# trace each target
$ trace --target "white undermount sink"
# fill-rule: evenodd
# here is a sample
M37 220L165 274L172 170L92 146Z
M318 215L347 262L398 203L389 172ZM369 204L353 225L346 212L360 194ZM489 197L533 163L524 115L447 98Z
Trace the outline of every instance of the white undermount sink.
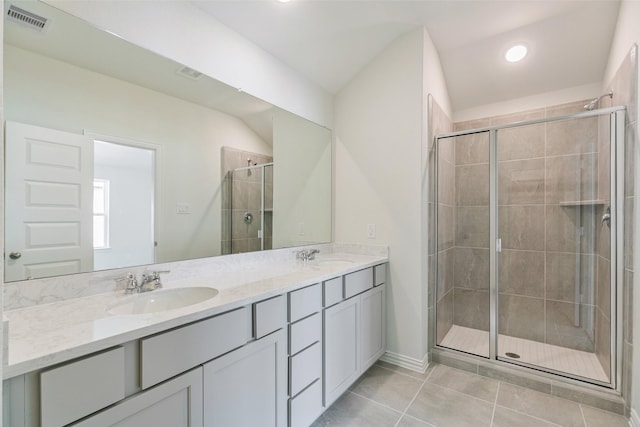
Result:
M216 296L219 292L217 289L208 287L186 287L184 288L166 289L156 290L126 297L124 300L112 306L108 310L108 314L119 315L128 315L147 314L154 313L176 309L196 304L210 299Z

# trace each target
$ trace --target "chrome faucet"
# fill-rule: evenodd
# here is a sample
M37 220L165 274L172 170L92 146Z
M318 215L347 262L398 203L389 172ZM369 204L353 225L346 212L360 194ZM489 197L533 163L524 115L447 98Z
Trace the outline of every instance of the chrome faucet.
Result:
M318 249L312 249L307 252L307 260L313 260L315 259L315 255L321 251Z
M167 273L171 271L167 270L165 271L158 271L146 272L142 275L142 279L139 288L140 288L139 292L146 292L161 288L162 286L160 274Z
M299 259L303 261L308 261L313 260L315 259L315 255L321 251L318 249L310 249L308 250L304 249L296 252L296 259Z
M116 278L115 282L126 281L125 294L131 294L151 291L162 287L160 274L164 273L168 273L171 271L155 271L151 272L146 272L142 275L141 282L138 281L134 273L129 273L125 276Z
M124 281L126 280L125 294L139 293L139 286L135 274L130 272L125 276L119 277L115 279L113 279L117 282Z

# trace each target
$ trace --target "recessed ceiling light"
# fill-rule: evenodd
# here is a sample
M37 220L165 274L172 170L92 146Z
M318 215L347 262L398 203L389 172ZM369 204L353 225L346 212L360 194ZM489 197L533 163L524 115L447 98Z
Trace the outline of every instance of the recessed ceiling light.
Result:
M527 54L527 50L526 46L522 45L515 45L506 52L505 57L508 62L517 62L523 59Z
M278 2L283 3L287 3L291 1L289 0L278 0Z

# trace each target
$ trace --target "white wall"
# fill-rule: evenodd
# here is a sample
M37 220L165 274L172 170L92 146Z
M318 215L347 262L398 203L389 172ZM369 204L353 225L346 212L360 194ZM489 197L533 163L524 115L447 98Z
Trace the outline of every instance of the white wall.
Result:
M595 83L567 88L560 90L538 94L521 98L517 98L497 103L488 104L463 110L456 111L452 117L454 122L462 122L482 118L507 114L547 107L550 105L558 105L566 103L595 98L602 94L602 82L595 82Z
M331 184L332 180L331 161L331 132L327 129L310 122L301 120L289 112L279 111L274 115L273 130L274 147L273 188L273 248L279 248L331 241Z
M85 130L160 146L162 159L161 194L156 214L158 225L158 262L181 259L198 258L220 254L221 223L220 148L224 145L271 156L272 149L240 120L232 116L93 72L16 48L5 46L5 97L6 119L80 134ZM176 215L176 203L189 203L193 213L186 215Z
M640 6L640 2L632 0L623 0L621 4L615 33L610 51L610 55L604 79L605 84L611 81L620 65L634 43L640 44ZM633 327L633 343L634 341L631 402L633 426L640 426L640 327ZM640 250L634 250L634 275L633 310L634 314L633 325L640 325L640 280ZM639 151L640 147L636 147L635 154L635 189L640 188L640 175L639 171L640 159ZM640 248L640 227L635 227L634 248ZM637 215L640 207L636 204L634 211ZM635 122L640 118L636 115ZM638 116L638 110L634 113ZM636 202L639 197L635 197Z
M426 28L423 32L423 82L425 95L430 92L448 117L452 118L452 109L445 77L437 50Z
M204 73L227 84L322 125L331 127L332 109L332 96L268 53L239 35L191 3L177 0L158 1L58 0L43 0L49 4L83 19L100 28L108 30L138 45Z
M605 72L603 82L607 83L611 81L623 60L630 50L633 44L640 42L640 26L638 26L638 17L640 17L640 2L633 0L622 0L620 7L615 32L612 42L609 58Z
M337 95L334 108L335 162L335 240L344 242L388 244L390 253L387 338L388 350L407 364L416 367L424 360L427 350L425 339L428 326L426 314L426 276L423 267L427 260L423 240L427 230L423 228L422 194L423 170L422 151L423 133L425 129L426 111L424 83L434 84L433 92L441 92L439 102L448 103L441 72L437 72L437 57L424 32L424 28L420 28L398 38L369 64ZM366 224L376 224L377 239L367 239Z

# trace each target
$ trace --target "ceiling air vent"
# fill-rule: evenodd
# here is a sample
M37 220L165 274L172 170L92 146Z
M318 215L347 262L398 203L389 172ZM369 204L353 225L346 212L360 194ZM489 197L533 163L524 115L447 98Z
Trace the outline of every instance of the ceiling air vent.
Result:
M48 23L48 19L24 10L13 5L9 5L6 15L8 20L19 23L37 31L43 31L46 27Z
M184 66L176 71L177 74L189 79L193 80L197 80L201 78L203 74L200 72L189 67L185 66Z

